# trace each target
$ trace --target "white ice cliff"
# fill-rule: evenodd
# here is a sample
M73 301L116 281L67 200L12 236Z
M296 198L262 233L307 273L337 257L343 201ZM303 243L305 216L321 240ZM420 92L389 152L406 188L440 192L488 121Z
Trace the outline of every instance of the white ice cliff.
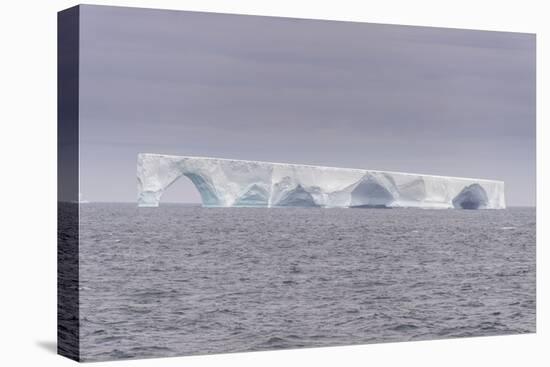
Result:
M367 170L238 160L153 154L139 154L137 164L138 206L158 206L163 192L180 177L185 176L193 182L201 195L203 206L210 207L404 207L431 208L494 209L505 209L504 182L498 181Z

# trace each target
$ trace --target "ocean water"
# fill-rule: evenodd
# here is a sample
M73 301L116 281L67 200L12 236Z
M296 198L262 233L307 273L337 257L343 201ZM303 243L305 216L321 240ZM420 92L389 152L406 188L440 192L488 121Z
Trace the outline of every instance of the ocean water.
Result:
M165 204L158 208L137 208L135 204L92 204L80 206L80 334L81 358L86 361L262 350L523 333L535 332L535 208L519 208L491 211L395 209L241 208L208 208Z

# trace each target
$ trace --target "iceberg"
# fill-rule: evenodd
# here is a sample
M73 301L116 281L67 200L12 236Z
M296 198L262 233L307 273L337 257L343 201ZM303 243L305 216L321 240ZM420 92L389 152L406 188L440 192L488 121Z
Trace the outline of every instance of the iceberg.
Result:
M138 190L137 201L139 207L157 207L165 190L184 175L196 186L204 207L309 207L332 208L391 208L406 207L443 209L447 208L466 209L505 209L504 183L501 181L357 169L214 158L140 153L137 158L137 182Z

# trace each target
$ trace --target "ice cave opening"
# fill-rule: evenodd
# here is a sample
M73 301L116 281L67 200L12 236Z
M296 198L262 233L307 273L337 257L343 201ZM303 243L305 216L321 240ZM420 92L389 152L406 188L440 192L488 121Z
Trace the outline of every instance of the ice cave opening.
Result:
M351 207L358 208L387 208L394 200L393 194L374 177L367 175L354 189L351 193Z
M477 183L476 184L472 184L464 188L452 201L454 208L463 209L481 209L487 206L489 200L488 199L486 191Z

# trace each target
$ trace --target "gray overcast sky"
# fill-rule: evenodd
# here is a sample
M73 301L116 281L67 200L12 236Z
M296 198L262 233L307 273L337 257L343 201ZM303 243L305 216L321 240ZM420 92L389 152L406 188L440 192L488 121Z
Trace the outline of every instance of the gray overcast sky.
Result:
M311 164L505 180L508 205L535 205L535 35L526 34L233 15L93 6L81 6L80 152L81 168L80 186L83 198L92 201L136 201L136 154L147 152ZM167 201L198 202L199 196L188 180L182 178L162 197Z

